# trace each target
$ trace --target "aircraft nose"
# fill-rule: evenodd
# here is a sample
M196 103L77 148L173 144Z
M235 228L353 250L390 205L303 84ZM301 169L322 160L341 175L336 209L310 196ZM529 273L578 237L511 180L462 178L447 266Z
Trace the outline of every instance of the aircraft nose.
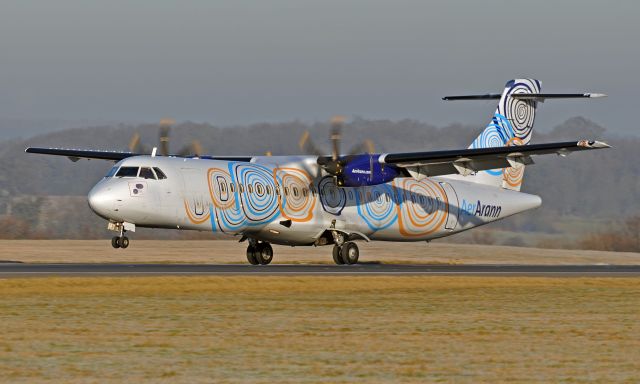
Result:
M98 215L104 218L109 219L109 213L113 213L113 207L115 202L110 190L101 185L97 185L89 192L88 197L88 203L90 208Z

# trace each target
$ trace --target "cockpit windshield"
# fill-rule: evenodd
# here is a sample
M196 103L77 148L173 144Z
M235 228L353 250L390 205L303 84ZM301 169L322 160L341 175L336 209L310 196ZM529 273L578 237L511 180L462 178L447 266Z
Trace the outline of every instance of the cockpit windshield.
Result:
M151 168L147 167L141 167L140 170L139 176L140 178L149 179L156 179L155 175Z
M105 178L110 178L114 176L117 171L119 167L120 166L113 166L105 176Z
M154 170L159 180L166 179L167 177L163 171L159 168L157 167L153 167Z
M120 168L116 174L116 177L135 177L138 175L138 171L139 167L134 167L124 166Z

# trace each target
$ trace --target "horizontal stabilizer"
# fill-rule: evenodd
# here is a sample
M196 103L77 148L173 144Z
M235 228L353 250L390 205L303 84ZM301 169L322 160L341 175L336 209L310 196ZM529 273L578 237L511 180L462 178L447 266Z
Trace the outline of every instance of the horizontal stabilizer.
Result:
M608 96L606 94L598 93L591 93L559 94L541 93L537 94L533 93L527 93L517 94L517 93L510 96L516 99L528 100L553 99L560 99L583 98L601 98Z
M513 93L509 96L515 99L528 100L538 100L542 101L548 99L564 99L587 98L600 98L607 97L607 95L602 93L556 93L558 94L550 93ZM501 94L486 94L482 95L469 95L447 96L441 98L446 101L478 100L497 100L501 98Z
M501 94L495 93L495 94L473 95L468 95L446 96L441 99L443 100L449 101L466 100L498 100L501 98Z

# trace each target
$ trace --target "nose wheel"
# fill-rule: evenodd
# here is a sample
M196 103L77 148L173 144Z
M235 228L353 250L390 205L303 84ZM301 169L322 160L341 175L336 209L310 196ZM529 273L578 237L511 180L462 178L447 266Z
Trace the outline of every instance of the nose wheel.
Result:
M111 239L111 244L113 248L120 248L124 249L128 247L130 242L128 237L124 236L116 236Z
M124 226L120 226L120 232L119 236L115 236L111 239L111 243L112 247L116 249L119 248L126 249L129 245L129 238L125 236L125 233Z
M251 265L268 265L272 261L273 257L273 251L272 247L269 243L265 242L257 243L259 242L250 242L250 243L247 249L247 259Z

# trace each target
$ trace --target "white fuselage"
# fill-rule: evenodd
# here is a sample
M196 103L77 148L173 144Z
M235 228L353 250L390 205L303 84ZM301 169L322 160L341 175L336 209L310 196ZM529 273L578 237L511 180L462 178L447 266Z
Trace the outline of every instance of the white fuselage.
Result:
M137 156L120 161L115 167L157 167L167 176L163 179L136 176L103 178L89 193L89 204L96 213L106 219L118 223L130 223L142 227L173 228L239 235L276 244L299 245L319 244L318 239L327 229L335 229L365 240L402 241L422 241L447 236L540 206L542 200L537 196L446 177L422 178L401 177L382 185L353 188L336 187L333 178L319 172L315 157L256 157L250 163L192 158Z

